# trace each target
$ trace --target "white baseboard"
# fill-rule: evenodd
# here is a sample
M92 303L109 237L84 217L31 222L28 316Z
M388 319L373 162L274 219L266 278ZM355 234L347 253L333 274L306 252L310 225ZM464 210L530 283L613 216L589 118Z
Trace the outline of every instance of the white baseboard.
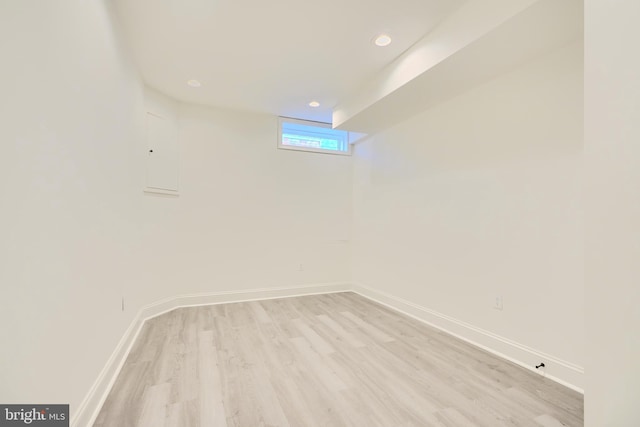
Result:
M71 427L89 427L93 424L117 377L145 321L177 308L183 307L270 299L350 291L351 289L350 283L330 283L306 285L287 287L255 289L239 291L219 292L183 295L165 299L145 306L140 309L121 339L114 351L78 409L73 415L70 423Z
M584 368L577 365L529 347L480 328L383 292L375 290L360 284L352 284L352 291L362 296L416 319L496 355L581 393L584 393ZM536 370L534 366L541 362L545 363L544 371Z
M76 411L72 414L70 422L71 427L87 427L92 425L96 418L99 410L102 406L118 375L141 329L145 319L141 317L141 311L139 311L122 337L116 348L110 357L91 388Z

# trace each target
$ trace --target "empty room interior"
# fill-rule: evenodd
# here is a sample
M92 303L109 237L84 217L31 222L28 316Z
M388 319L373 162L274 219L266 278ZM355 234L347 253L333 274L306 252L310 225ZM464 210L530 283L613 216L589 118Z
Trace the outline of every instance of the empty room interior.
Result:
M75 427L438 426L640 427L640 244L640 61L638 54L640 2L628 0L328 0L320 3L297 0L0 0L1 201L0 206L0 405L22 405L21 418L35 405L69 405L67 424ZM0 414L0 425L27 425L9 422L10 410Z

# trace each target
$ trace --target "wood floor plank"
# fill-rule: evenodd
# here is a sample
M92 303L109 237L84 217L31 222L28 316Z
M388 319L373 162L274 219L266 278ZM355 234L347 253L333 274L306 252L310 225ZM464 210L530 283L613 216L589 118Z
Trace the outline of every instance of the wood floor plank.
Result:
M199 413L199 404L196 400L192 400L168 405L166 410L167 412L165 427L205 427L209 425L218 425L223 426L223 424L207 424L199 422L202 418L198 417Z
M316 316L319 320L334 332L333 337L339 341L343 340L353 347L360 348L365 346L365 344L359 340L355 338L353 334L345 330L342 326L325 314L323 314Z
M170 383L164 383L149 387L146 390L143 397L142 406L140 417L137 423L137 426L142 427L157 427L165 425L167 408L170 390Z
M196 411L198 424L205 426L215 426L226 427L226 411L222 392L222 388L217 351L213 344L213 331L203 331L199 333L198 346L198 399L194 400L197 404Z
M93 427L252 427L256 426L291 427L347 426L352 427L583 427L583 399L582 395L435 329L358 295L347 292L340 293L176 309L146 322L95 422Z
M320 354L329 354L335 352L335 349L314 330L308 324L304 322L300 319L295 319L293 323L303 336L303 337L307 339L314 349L316 351Z
M316 378L315 384L316 388L323 384L329 392L336 392L348 388L345 384L331 369L322 359L321 354L317 353L310 342L303 338L290 338L291 341L299 354L299 359L302 359L306 365L314 367L313 373Z
M535 420L540 426L545 427L562 427L565 425L553 417L547 414L544 414L540 416L535 418Z
M253 301L249 303L249 304L257 321L261 323L271 323L272 321L271 317L268 314L264 309L260 303L255 301Z
M351 321L359 327L365 333L374 338L378 341L383 342L390 342L395 340L394 338L386 334L371 324L365 321L359 317L348 311L340 312L340 314Z

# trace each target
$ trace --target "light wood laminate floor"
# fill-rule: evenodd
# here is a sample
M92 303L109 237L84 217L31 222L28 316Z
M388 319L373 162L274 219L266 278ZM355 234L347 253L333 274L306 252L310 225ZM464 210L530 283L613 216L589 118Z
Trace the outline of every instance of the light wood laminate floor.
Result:
M166 427L353 426L363 427L456 426L521 426L550 427L583 425L583 400L582 395L450 336L353 293L331 294L178 309L147 321L95 423L95 427Z

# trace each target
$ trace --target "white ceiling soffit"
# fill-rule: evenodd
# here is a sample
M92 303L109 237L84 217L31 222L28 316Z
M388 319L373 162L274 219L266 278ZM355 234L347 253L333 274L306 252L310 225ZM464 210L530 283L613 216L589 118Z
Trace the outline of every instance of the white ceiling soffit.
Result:
M444 22L408 50L380 73L362 90L336 107L333 113L333 127L369 133L375 133L484 82L547 51L583 36L583 0L473 0L464 5Z
M369 80L463 4L467 0L325 0L321 2L293 0L115 0L117 15L141 75L147 85L177 100L190 103L330 122L333 109L339 100L345 99L365 81ZM373 38L384 31L394 38L389 46L382 48L373 45ZM202 84L196 88L187 86L187 80L196 79ZM321 106L312 109L308 104L317 100Z

